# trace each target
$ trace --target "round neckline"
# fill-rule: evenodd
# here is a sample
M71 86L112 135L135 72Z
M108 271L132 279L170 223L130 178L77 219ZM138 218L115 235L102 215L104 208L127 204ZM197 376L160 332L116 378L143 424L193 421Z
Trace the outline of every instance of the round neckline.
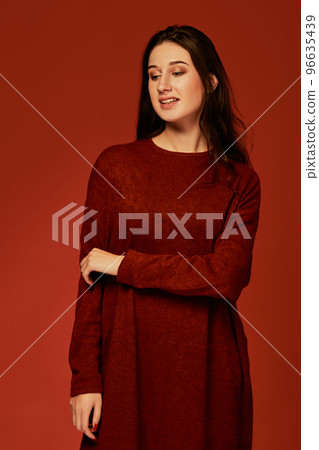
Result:
M163 148L159 146L154 142L152 138L149 138L149 141L154 149L164 152L167 154L172 154L180 156L194 157L203 156L205 155L206 157L209 153L209 151L208 150L201 152L184 152L168 150Z

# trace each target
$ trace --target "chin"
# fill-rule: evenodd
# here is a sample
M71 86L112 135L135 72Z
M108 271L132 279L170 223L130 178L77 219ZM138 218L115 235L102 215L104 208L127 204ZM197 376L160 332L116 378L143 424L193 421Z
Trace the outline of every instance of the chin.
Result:
M169 119L169 121L173 121L180 120L184 118L185 117L184 113L183 116L180 111L178 112L170 111L168 110L163 112L162 110L160 111L156 111L157 115L162 119L165 120ZM170 119L171 117L171 120Z

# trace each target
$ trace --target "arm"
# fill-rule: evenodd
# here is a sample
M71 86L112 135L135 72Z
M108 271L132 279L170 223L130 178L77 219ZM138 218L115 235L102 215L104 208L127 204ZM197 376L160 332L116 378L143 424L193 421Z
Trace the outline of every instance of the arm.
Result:
M102 311L102 302L105 276L92 271L91 276L95 281L98 277L102 277L91 286L89 286L81 275L78 284L78 299L76 303L75 317L69 351L69 364L72 372L71 387L71 397L85 393L96 393L103 392L103 385L100 370L101 319ZM81 235L80 239L81 245L79 259L80 262L94 247L101 248L105 248L105 243L103 241L105 222L103 219L105 207L105 190L106 182L93 168L88 182L86 202L85 203L87 213L93 208L97 212L94 216L82 222ZM90 233L93 228L91 226L96 219L97 223L97 234L84 243L84 238ZM100 154L94 165L99 172L103 174Z
M201 296L207 296L226 299L234 303L250 279L253 246L259 218L260 196L260 181L256 172L252 171L250 177L246 182L239 199L237 198L237 205L233 207L228 216L233 212L239 213L242 220L252 239L244 239L238 224L234 223L233 228L237 229L237 234L231 234L227 239L223 238L223 232L217 239L213 247L213 252L204 256L196 255L190 256L182 255L154 255L142 253L132 249L128 250L118 269L117 281L131 285L138 288L159 288L178 295ZM228 218L225 222L227 227Z

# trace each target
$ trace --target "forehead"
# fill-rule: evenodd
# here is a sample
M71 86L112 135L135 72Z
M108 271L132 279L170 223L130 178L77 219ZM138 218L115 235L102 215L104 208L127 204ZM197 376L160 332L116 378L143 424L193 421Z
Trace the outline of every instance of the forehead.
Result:
M189 53L186 49L175 43L171 42L165 42L160 44L153 48L149 58L149 65L155 64L159 66L162 65L167 65L171 61L175 61L180 60L184 61L190 65L192 64L191 58Z

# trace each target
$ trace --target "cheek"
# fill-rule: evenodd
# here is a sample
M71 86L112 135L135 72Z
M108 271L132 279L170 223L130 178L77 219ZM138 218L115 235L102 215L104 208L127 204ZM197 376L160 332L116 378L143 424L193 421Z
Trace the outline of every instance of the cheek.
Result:
M155 87L150 83L149 82L148 87L149 94L152 104L154 105L156 102L157 95Z
M202 82L196 78L191 80L190 81L186 87L187 91L188 98L191 103L195 105L199 105L201 103L204 93L204 89L202 85Z

